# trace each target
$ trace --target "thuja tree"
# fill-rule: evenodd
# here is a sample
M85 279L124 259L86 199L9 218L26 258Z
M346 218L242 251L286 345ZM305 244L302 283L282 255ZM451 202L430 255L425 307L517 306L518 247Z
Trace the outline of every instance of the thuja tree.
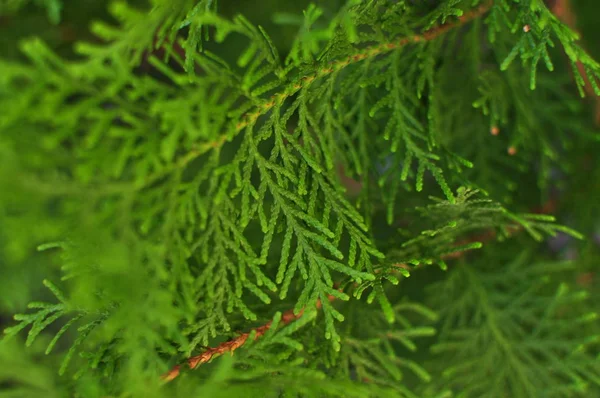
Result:
M184 397L589 397L600 396L599 332L594 275L599 255L600 185L599 137L594 122L600 67L593 54L598 54L600 10L594 2L523 0L389 0L269 1L163 0L102 2L18 1L0 1L2 48L0 56L0 313L5 334L0 345L0 395L10 397Z

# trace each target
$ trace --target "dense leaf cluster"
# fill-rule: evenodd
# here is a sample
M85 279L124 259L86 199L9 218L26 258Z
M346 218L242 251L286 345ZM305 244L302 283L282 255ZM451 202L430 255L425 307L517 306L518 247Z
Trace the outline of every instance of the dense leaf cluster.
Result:
M107 18L91 23L92 36L68 49L55 48L41 37L15 39L22 55L0 57L0 235L7 276L31 261L61 266L42 271L48 301L32 301L6 330L0 357L22 356L20 367L0 365L0 389L47 396L325 396L476 397L593 396L600 392L595 297L571 281L582 269L578 263L555 259L539 247L547 237L585 236L531 209L554 190L550 175L577 169L579 156L599 139L572 87L599 95L600 65L577 43L577 34L559 20L542 0L440 1L348 0L306 4L302 14L279 8L273 15L269 29L238 13L235 2L204 0L111 1ZM14 18L42 10L57 27L72 5L57 1L3 2L0 11ZM228 342L233 355L214 355L166 386L160 376L174 366ZM30 351L23 355L14 341L25 330ZM51 353L46 367L35 363L37 352ZM33 257L33 245L47 242L41 256ZM47 372L58 362L60 376ZM600 258L589 248L589 259Z

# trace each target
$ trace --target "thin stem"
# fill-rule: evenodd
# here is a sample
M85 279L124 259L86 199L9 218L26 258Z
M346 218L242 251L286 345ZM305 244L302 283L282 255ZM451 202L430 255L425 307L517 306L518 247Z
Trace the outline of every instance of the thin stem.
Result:
M221 355L227 352L233 352L244 344L250 336L251 332L241 334L237 337L221 344L216 347L207 349L201 354L188 358L186 362L190 369L194 369L200 365L206 363L216 356ZM296 315L292 309L283 313L281 320L281 324L286 325L302 317L304 313L304 308ZM181 365L177 365L169 371L161 376L164 381L168 382L176 378L181 372ZM271 320L263 325L253 329L255 340L264 335L271 328ZM319 298L316 303L316 308L319 309L323 306ZM335 296L328 295L329 302L335 300Z

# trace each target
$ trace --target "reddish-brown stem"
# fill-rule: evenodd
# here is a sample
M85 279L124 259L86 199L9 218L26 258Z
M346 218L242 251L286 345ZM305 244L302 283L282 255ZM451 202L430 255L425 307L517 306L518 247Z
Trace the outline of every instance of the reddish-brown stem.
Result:
M207 349L201 354L188 358L186 362L189 368L193 369L200 365L209 361L215 356L234 351L245 344L251 333L241 333L238 337L220 344L216 347ZM280 323L284 325L288 324L295 320L299 319L304 313L303 309L296 315L293 310L289 310L283 313L281 319ZM251 329L254 333L254 339L257 339L265 334L271 328L271 320L264 325ZM168 372L162 375L162 379L167 382L172 380L180 374L181 369L181 365L177 365ZM321 300L317 300L315 308L320 309L322 306ZM329 295L328 298L331 301L335 300L334 296Z

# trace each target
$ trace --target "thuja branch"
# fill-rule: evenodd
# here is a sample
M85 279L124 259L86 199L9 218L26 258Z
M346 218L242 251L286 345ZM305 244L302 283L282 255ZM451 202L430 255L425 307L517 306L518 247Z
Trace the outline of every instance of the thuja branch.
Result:
M247 113L224 135L220 136L217 140L201 144L178 160L170 169L183 167L199 156L213 149L219 149L229 138L255 123L262 116L267 114L274 106L279 105L288 98L302 89L311 85L314 81L339 71L350 65L394 51L410 44L433 40L443 35L452 29L457 28L485 14L491 7L493 1L488 1L464 14L455 21L436 27L419 34L368 47L341 60L331 62L326 65L319 65L310 73L304 75L280 92L274 95L268 100L263 102ZM190 358L185 362L189 368L193 369L209 361L214 357L228 352L232 353L246 342L252 333L243 333L237 337L213 348L209 348L199 355ZM290 310L283 313L282 320L283 324L287 324L303 316L304 309L297 314ZM167 382L177 377L181 371L181 365L177 365L161 377ZM252 330L255 339L264 335L271 326L271 322ZM462 256L465 252L454 252L444 257L455 258ZM159 176L153 176L148 180L155 181ZM320 308L322 303L317 300L316 307ZM396 264L397 267L408 267L404 264ZM334 296L329 296L329 300L335 300ZM164 175L165 171L161 171L160 175Z
M349 65L393 51L412 43L416 43L433 40L453 29L461 26L483 15L490 9L493 2L489 1L470 11L464 14L456 21L439 26L426 31L424 33L402 38L386 43L371 46L342 60L330 62L328 65L320 65L313 71L299 78L293 83L281 92L273 95L270 100L265 101L243 116L241 121L236 124L234 132L238 132L247 126L255 122L259 117L264 115L274 106L281 103L289 97L305 87L310 85L316 80L341 70Z
M232 354L237 349L244 345L252 333L250 332L240 334L238 337L220 344L215 347L210 347L200 354L189 358L185 362L190 369L194 369L203 364L209 362L212 358L228 352ZM301 309L296 315L292 309L287 311L282 315L281 322L284 325L289 324L303 316L305 309ZM181 365L177 365L160 377L167 383L180 375L182 367ZM254 334L254 340L261 337L271 328L271 320L264 325L251 329ZM454 259L462 257L467 251L455 252L442 257L446 259ZM409 265L399 263L393 265L399 268L412 269ZM315 308L320 309L322 306L320 299L317 299ZM328 299L332 301L336 300L335 296L329 295ZM489 238L495 236L492 234L487 234L484 238Z
M140 189L155 181L174 169L182 168L198 157L213 149L219 149L230 139L245 128L254 124L260 117L265 115L274 107L281 104L288 98L317 80L330 75L354 64L394 51L411 44L431 41L444 35L449 31L462 26L482 16L490 10L493 1L489 0L459 17L454 21L430 29L422 33L407 37L398 38L386 43L370 46L341 60L334 61L316 66L312 71L297 78L282 90L265 100L243 115L239 121L232 121L228 132L211 141L197 144L193 149L184 155L170 167L148 178L136 188Z
M203 353L189 358L185 362L190 369L194 369L199 366L208 362L213 358L228 352L232 354L237 349L244 345L253 332L255 340L264 335L271 328L271 320L265 324L255 328L250 332L240 334L238 337L220 344L218 346L206 349ZM457 259L463 257L470 250L457 249L471 243L489 241L495 239L496 235L495 231L488 231L478 235L474 236L468 239L460 241L456 243L457 251L441 256L443 260ZM303 316L305 309L301 309L296 315L292 309L287 311L282 315L281 322L284 325L289 324ZM168 382L178 377L182 369L182 365L176 365L169 371L161 376L164 381ZM423 266L412 267L407 264L401 263L395 263L393 267L411 270L421 268ZM513 233L519 232L524 229L519 226L514 226L508 229L508 232ZM318 299L315 305L318 310L322 307L322 302ZM329 302L337 299L334 296L328 295Z
M288 85L269 99L262 101L252 109L244 114L239 121L232 120L227 132L223 133L217 138L211 141L196 143L191 150L184 154L171 164L139 181L132 184L128 182L115 183L102 188L102 194L111 194L135 191L139 191L163 178L175 170L183 169L194 160L212 150L219 150L225 143L247 127L252 125L262 116L266 115L273 107L282 103L288 98L319 79L328 76L349 66L394 51L411 44L431 41L442 36L452 29L458 28L483 15L491 8L493 1L488 1L465 13L454 21L430 29L422 33L407 37L397 38L388 42L367 47L341 60L331 62L313 67L312 71L294 79L294 82ZM35 180L33 176L27 181L31 186L36 187L49 194L65 194L88 193L84 188L72 186L51 184L46 186L42 181Z

